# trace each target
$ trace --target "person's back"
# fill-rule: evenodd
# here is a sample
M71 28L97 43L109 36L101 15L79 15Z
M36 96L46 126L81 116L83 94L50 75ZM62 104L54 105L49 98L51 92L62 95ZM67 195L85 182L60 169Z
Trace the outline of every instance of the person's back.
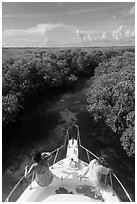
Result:
M100 166L98 164L96 159L92 160L89 164L89 172L88 177L91 184L96 187L97 186L99 185L99 178Z
M27 173L27 169L26 167L25 176L26 178L33 174L35 174L35 179L38 185L42 187L46 187L47 186L52 182L53 178L53 176L51 170L49 168L48 161L50 154L51 153L45 153L39 154L41 153L37 152L33 155L33 161L35 162L30 168L28 172Z
M51 170L50 170L47 162L41 161L36 168L36 173L35 177L36 181L39 186L47 186L52 182L53 178L53 176Z
M107 184L106 182L106 178L110 170L109 168L105 167L101 164L100 164L99 160L95 159L93 160L89 163L89 175L88 175L90 183L95 187L98 187L105 188Z

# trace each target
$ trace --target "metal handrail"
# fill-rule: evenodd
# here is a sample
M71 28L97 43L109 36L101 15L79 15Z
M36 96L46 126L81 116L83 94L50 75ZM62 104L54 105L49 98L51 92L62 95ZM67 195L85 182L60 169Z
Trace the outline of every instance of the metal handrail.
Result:
M52 167L53 169L53 166L56 160L58 153L60 149L58 148L53 162Z
M111 174L113 173L110 173L110 181L112 189L112 195L114 196L115 195L113 185L112 178Z
M63 145L58 148L56 148L53 152L52 150L51 155L57 151L57 152L54 159L52 166L52 169L55 162L59 152L59 150L63 148L66 144L67 139L69 139L69 136L68 131L69 127L68 127L65 140Z
M30 191L32 188L32 183L34 179L35 173L34 171L32 174L32 175L30 187Z
M88 152L92 155L97 159L100 158L93 153L81 145L79 146L84 149L84 150Z
M53 166L56 160L59 150L65 146L66 144L67 139L69 135L68 133L68 129L69 129L68 127L67 132L64 144L58 148L51 152L51 155L57 151L54 161L52 165ZM10 198L13 193L17 188L18 186L25 177L24 175L17 183L10 193L9 194L5 200L5 202L8 202ZM34 176L33 174L32 176L32 180L33 180ZM31 190L31 186L32 182L31 180L30 187Z
M85 150L87 152L91 154L96 158L98 159L100 157L97 156L86 148L81 145L81 141L80 136L79 128L76 124L75 126L76 126L78 130L77 139L79 142L79 146ZM89 155L88 156L89 158Z
M94 157L98 159L99 157L97 156L93 153L81 145L80 135L79 131L79 127L76 125L72 125L76 127L77 127L78 132L77 133L77 141L79 142L79 146L85 150L87 154L88 161L90 162L90 160L89 153L94 156ZM55 162L60 149L64 147L66 144L67 138L69 141L69 127L68 127L65 140L63 145L51 152L51 155L57 151L57 152L54 159L52 166L52 168ZM129 198L130 202L133 202L126 190L120 181L114 173L110 173L110 175L112 174L118 182L124 191L128 198ZM8 202L10 197L21 182L25 177L23 176L18 182L12 190L5 200L5 202ZM112 189L113 189L112 177L111 179L111 183Z
M131 203L132 202L133 202L128 193L120 181L114 173L110 173L111 187L112 185L113 195L114 193L113 186L111 174L113 175L120 185L124 191ZM79 127L76 125L75 124L76 128L77 126L78 132L77 138L79 142L79 146L85 150L87 154L88 161L90 162L89 158L89 154L88 153L92 154L92 155L98 159L100 157L98 157L93 153L81 145L80 135L79 131Z
M5 200L5 202L9 202L9 200L11 196L15 190L25 177L23 176L17 183L10 193L9 194Z
M127 196L131 203L132 202L133 202L128 193L121 182L120 181L114 173L111 174L116 178L116 179L121 186Z
M124 191L131 203L132 202L133 202L126 190L120 181L114 173L110 173L110 176L112 174L116 179ZM97 158L98 158L98 157L87 149L81 145L79 146L82 147L87 153L87 151L91 154ZM112 177L111 180L111 185L113 189ZM89 156L88 159L89 161Z
M64 143L61 147L57 148L53 151L52 150L51 155L57 151L54 161L52 165L52 168L56 160L59 150L65 146L68 138L68 142L69 140L69 130L70 126L69 128L68 126L66 136ZM79 133L79 129L77 125L72 125L78 128L78 133ZM78 134L78 135L79 135L80 134ZM78 138L78 137L77 136L77 138Z

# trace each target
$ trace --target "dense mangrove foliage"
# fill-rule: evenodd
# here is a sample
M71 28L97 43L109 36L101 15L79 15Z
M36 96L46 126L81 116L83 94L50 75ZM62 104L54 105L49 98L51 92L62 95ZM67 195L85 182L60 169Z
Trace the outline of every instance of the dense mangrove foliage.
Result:
M116 56L106 60L99 64L99 66L95 69L95 73L91 89L90 90L87 95L88 107L88 111L94 115L95 120L99 120L99 119L103 118L108 126L115 132L117 132L120 136L120 140L123 147L126 151L129 156L133 156L135 153L135 56L133 52L129 52L125 51L121 56Z
M19 55L18 49L9 49L3 48L2 76L2 99L3 111L2 115L3 127L6 128L6 125L16 120L19 114L28 103L30 107L32 102L35 103L35 99L44 96L48 97L51 92L55 94L56 90L64 90L73 89L78 82L84 77L91 77L92 83L91 88L87 94L88 111L93 115L95 120L98 120L103 118L107 125L111 127L114 132L117 132L120 137L121 144L129 156L133 156L135 149L134 145L135 137L134 123L135 117L134 108L135 110L134 91L134 68L135 70L134 48L130 47L122 48L88 48L48 49L44 49L24 48L23 47Z

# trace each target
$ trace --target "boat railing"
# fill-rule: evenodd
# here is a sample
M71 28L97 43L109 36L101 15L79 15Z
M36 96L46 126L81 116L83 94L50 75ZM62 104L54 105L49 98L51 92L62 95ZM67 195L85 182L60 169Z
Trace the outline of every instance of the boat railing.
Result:
M128 198L130 202L133 202L131 198L123 185L115 174L115 173L111 173L110 172L110 176L111 178L111 174L114 176L114 177L118 182L122 188Z
M52 156L56 151L56 154L51 168L53 168L53 166L56 161L59 151L60 150L64 147L66 146L67 140L68 139L69 141L69 133L67 128L67 132L64 143L63 145L57 148L53 151L51 153ZM22 176L21 178L14 187L6 198L5 201L5 202L9 202L10 200L10 198L18 187L19 185L23 180L24 178L25 180L25 176ZM33 173L30 185L30 191L32 189L31 186L32 182L34 178L34 174Z
M114 191L113 187L112 176L116 179L119 184L128 198L130 202L133 202L125 188L118 178L115 174L115 173L112 172L108 175L110 175L110 178L111 186L113 190L113 194L114 196ZM89 154L90 154L96 158L96 159L100 158L92 152L88 150L88 149L81 145L80 135L79 128L76 124L75 126L77 127L78 131L77 137L77 141L79 141L79 146L86 151L87 156L89 164L90 162L90 158Z
M75 126L77 129L77 140L79 144L79 148L80 147L85 150L87 155L88 161L89 162L90 162L90 158L89 154L90 154L96 158L96 159L100 158L92 152L87 149L83 146L81 144L80 134L79 127L76 125L72 125ZM65 139L64 144L58 148L56 148L53 152L52 150L51 155L55 153L56 151L56 153L52 166L53 168L54 163L55 163L59 152L62 148L66 146L67 142L68 139L68 142L70 138L69 135L69 131L70 127L68 127Z
M19 185L23 180L25 177L23 175L20 180L19 180L15 186L9 194L5 200L5 202L9 202L10 200L11 195L12 195Z
M75 126L77 129L77 136L78 146L85 150L87 155L88 162L90 163L90 154L96 158L96 159L100 158L92 152L88 150L88 149L81 145L80 135L79 128L77 125L72 125ZM57 159L57 157L59 153L59 151L67 145L67 139L69 142L70 137L69 139L69 127L68 127L64 143L63 145L57 148L53 151L51 152L51 156L52 155L56 152L53 163L52 164L51 168L53 168L54 165ZM113 195L114 193L112 178L112 174L113 176L118 182L122 188L128 198L130 202L133 202L128 193L118 178L114 173L110 173L110 178L111 186L113 190ZM11 196L16 189L25 177L23 176L18 182L7 197L5 201L5 202L9 202L9 200ZM31 184L30 185L31 187ZM30 189L31 191L31 188Z
M119 184L128 198L130 202L133 202L125 188L118 178L115 174L116 173L110 172L109 176L110 174L110 178L111 186L113 190L113 194L114 196L114 191L113 187L112 176L116 179ZM88 160L90 163L89 157L89 153L96 157L97 159L98 157L88 150L81 145L79 146L84 149L85 149L85 150L87 154Z
M79 145L78 146L85 150L87 155L88 162L90 163L90 154L96 158L96 159L100 158L92 152L88 150L88 149L81 145L80 133L79 128L77 125L72 125L75 126L77 129L77 140ZM108 175L110 175L110 181L113 192L113 196L114 195L114 191L113 186L112 176L116 179L121 187L128 198L130 202L133 202L125 188L118 178L115 174L116 173L112 173L112 172ZM69 127L68 127L65 140L64 144L60 147L56 149L52 152L50 153L52 154L56 152L56 154L51 168L53 168L53 166L56 161L59 151L60 150L65 146L66 146L67 139L69 142Z
M52 156L56 151L56 155L55 155L53 163L51 168L53 168L53 166L55 163L60 150L65 147L66 147L67 141L68 140L69 142L69 129L68 127L67 131L64 143L63 145L57 148L53 151L51 153Z

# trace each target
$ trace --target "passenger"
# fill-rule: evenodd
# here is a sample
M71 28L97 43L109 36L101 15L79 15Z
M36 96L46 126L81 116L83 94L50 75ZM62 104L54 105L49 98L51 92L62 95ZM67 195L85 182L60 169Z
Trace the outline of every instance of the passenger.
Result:
M88 177L89 181L93 187L94 186L96 189L100 190L98 189L103 189L107 187L108 183L107 175L112 171L110 170L112 169L108 168L108 164L107 161L108 157L105 155L103 155L98 158L100 159L94 159L90 162L88 166L80 177L80 178L84 177L88 172Z
M78 167L78 162L73 159L75 158L71 158L69 161L69 167L74 168Z
M35 179L38 185L42 187L46 187L47 186L51 183L53 179L53 175L49 168L49 164L48 161L51 157L51 153L47 152L43 152L41 155L41 153L36 151L32 157L32 159L34 162L28 171L28 166L25 167L25 178L27 178L35 173Z

